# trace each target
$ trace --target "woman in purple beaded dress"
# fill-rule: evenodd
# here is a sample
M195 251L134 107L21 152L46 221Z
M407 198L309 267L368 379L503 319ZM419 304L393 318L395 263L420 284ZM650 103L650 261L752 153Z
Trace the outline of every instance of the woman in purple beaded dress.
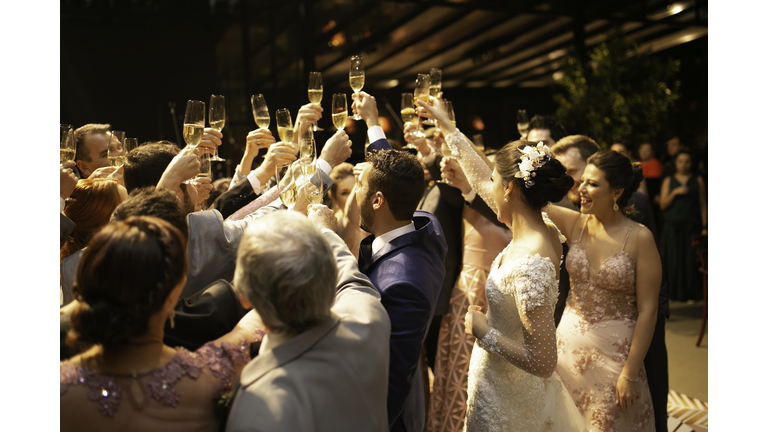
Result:
M604 149L589 158L580 183L581 213L552 205L546 209L551 219L565 235L570 248L566 261L571 286L564 313L557 329L557 372L568 390L591 431L653 431L655 427L651 398L643 364L655 327L661 278L661 263L652 233L648 229L625 216L623 210L642 178L641 168L619 153Z
M187 271L186 240L179 230L159 218L141 216L108 225L89 242L77 271L77 284L74 289L76 302L68 344L86 350L80 354L60 363L60 422L62 431L216 431L219 426L214 402L236 382L240 369L250 360L250 343L261 338L262 323L253 310L245 315L233 331L215 341L208 343L193 353L181 348L172 348L163 344L164 325L168 319L173 327L173 309L185 284Z

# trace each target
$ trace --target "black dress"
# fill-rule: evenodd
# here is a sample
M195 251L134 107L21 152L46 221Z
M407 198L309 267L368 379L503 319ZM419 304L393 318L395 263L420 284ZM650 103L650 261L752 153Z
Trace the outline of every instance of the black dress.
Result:
M688 188L688 194L675 196L672 203L662 214L664 223L661 233L660 246L660 255L666 269L670 300L697 300L702 298L702 284L698 270L696 250L692 246L692 239L702 232L702 225L698 176L692 174L686 184ZM669 192L673 190L682 184L672 175L670 179Z

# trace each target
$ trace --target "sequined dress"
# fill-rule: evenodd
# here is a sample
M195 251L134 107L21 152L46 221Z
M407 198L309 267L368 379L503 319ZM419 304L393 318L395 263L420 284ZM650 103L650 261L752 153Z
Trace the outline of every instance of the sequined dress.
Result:
M488 306L487 318L491 329L473 348L468 375L468 395L465 431L523 431L527 432L550 431L586 431L584 422L557 374L552 372L556 360L553 314L558 295L557 267L547 258L543 258L538 254L522 256L514 260L502 262L504 252L514 244L510 243L495 259L490 270L486 287ZM491 182L491 170L470 147L471 143L457 130L445 137L474 190L496 212L495 204L490 194Z
M637 303L635 287L636 264L624 250L633 226L628 229L622 249L607 259L594 277L590 277L588 259L581 241L588 218L584 222L578 241L572 245L566 260L566 267L570 275L570 291L557 333L558 345L558 361L557 372L573 398L590 431L655 431L653 409L645 369L641 367L640 373L641 397L629 408L624 410L616 402L616 383L628 357L637 316Z
M223 390L230 390L237 376L235 371L250 360L250 344L243 341L233 346L226 342L219 344L209 342L193 353L183 348L178 348L173 358L163 366L142 374L132 375L102 374L73 364L68 360L60 362L61 431L108 431L112 432L137 430L146 431L218 431L218 423L214 401L221 396Z

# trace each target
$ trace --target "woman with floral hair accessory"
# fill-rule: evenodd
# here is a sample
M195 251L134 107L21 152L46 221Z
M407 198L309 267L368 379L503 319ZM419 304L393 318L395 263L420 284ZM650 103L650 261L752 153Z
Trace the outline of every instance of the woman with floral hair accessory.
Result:
M653 407L643 361L651 341L657 318L658 298L661 281L661 262L654 238L650 230L626 217L623 210L642 179L640 164L632 164L627 157L611 150L603 150L589 156L579 189L581 200L581 213L551 205L547 209L552 220L563 232L570 248L566 262L571 287L563 315L558 327L558 362L557 371L591 430L598 431L628 430L655 431Z
M470 305L465 318L465 331L477 338L469 365L467 411L464 431L586 431L585 423L554 369L558 365L553 313L558 295L559 264L562 256L562 240L558 230L540 210L549 202L561 200L573 185L573 180L544 144L518 141L507 144L496 155L496 167L491 167L479 156L471 142L452 125L436 98L430 98L430 104L419 101L419 106L432 116L446 135L446 140L473 188L513 233L513 239L494 261L491 267L486 287L488 306L487 316L480 312L480 306Z

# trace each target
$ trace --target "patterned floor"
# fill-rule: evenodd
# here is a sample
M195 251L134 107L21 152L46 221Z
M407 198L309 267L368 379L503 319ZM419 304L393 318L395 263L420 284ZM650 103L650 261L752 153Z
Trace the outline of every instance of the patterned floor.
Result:
M668 432L708 431L708 404L697 399L678 393L674 390L670 390L667 403L669 417L668 426Z

